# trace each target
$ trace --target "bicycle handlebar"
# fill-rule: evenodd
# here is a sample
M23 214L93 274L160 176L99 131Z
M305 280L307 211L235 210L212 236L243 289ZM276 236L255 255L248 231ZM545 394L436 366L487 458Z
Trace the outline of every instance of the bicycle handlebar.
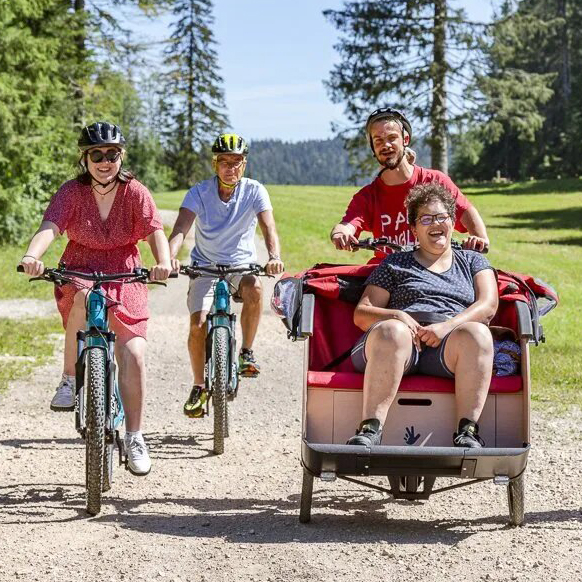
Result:
M418 248L418 245L400 245L390 242L387 237L382 237L378 238L367 238L352 244L352 248L359 248L376 251L381 247L387 247L396 252L410 251ZM463 250L462 242L455 240L451 240L452 249ZM489 249L487 246L482 251L477 251L487 255Z
M247 266L232 267L227 265L200 266L196 264L188 266L184 265L179 268L179 273L194 278L200 276L209 275L219 277L229 274L269 275L266 272L264 267L258 264L250 264Z
M160 281L149 281L150 271L151 270L143 267L135 268L133 272L112 274L108 274L99 272L87 273L70 270L62 267L56 268L46 268L41 276L31 278L30 281L45 280L54 283L72 282L72 277L80 278L88 281L92 281L101 283L119 281L129 279L146 284L156 284L165 285L165 283ZM18 265L16 269L19 272L24 272L24 266ZM178 273L170 273L169 278L178 278Z

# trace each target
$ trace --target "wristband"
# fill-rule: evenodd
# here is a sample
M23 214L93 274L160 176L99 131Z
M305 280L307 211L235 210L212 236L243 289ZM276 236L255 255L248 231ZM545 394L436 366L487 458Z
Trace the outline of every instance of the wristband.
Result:
M278 255L269 255L269 260L275 260L280 261L281 259L282 258Z
M35 260L40 260L35 257L31 255L27 254L26 254L24 255L23 255L22 259L27 258L25 257L33 258Z

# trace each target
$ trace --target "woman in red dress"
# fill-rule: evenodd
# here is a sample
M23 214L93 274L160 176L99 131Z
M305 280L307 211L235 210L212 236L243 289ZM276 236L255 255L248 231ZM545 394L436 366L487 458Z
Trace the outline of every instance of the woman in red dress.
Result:
M40 226L21 261L25 274L39 276L45 270L41 257L55 238L66 231L69 241L62 258L69 269L89 272L98 271L107 273L130 272L141 264L137 242L146 239L157 263L150 271L150 279L159 281L166 280L171 270L169 249L159 214L149 191L128 172L122 169L125 140L118 126L105 122L98 122L84 128L78 142L82 154L80 161L82 172L76 179L66 182L51 199ZM146 381L145 372L146 335L148 314L146 286L140 283L111 283L103 286L108 296L115 302L109 309L110 326L117 336L116 351L119 367L119 381L126 417L125 443L130 471L137 475L146 475L152 466L141 431ZM64 369L62 379L51 402L51 410L74 410L76 345L76 332L84 327L86 283L78 282L55 288L55 295L65 330Z

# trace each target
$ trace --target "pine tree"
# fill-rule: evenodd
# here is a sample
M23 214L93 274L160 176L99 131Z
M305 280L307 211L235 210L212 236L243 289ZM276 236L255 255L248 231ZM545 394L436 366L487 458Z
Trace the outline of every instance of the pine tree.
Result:
M463 106L460 100L468 62L476 46L476 39L483 26L468 21L463 11L452 8L448 0L365 0L361 1L346 1L343 10L328 10L323 13L344 35L336 47L342 60L333 70L327 86L334 102L345 102L346 116L360 131L367 114L377 107L388 105L401 108L416 121L428 123L428 141L431 147L432 167L448 172L447 137L449 122L462 112Z
M484 51L486 59L481 73L476 75L475 98L481 103L474 113L469 133L457 149L456 169L465 175L482 178L491 177L497 171L512 179L522 179L529 176L543 177L575 175L582 170L582 165L577 151L582 135L582 5L571 0L505 0L491 28L490 41ZM476 155L466 144L480 142L480 152ZM465 162L471 156L476 165L472 172Z
M217 55L211 27L213 23L211 0L174 0L173 13L176 19L172 25L173 31L166 52L165 64L167 71L164 77L164 106L163 114L165 121L164 136L170 163L176 174L176 187L187 187L207 174L209 170L207 149L213 137L227 126L223 93L220 86L223 81L218 72Z
M74 156L69 146L75 134L68 107L67 58L75 29L66 5L60 0L14 0L0 3L0 242L16 241L27 235L38 217L41 208L59 183L69 175Z

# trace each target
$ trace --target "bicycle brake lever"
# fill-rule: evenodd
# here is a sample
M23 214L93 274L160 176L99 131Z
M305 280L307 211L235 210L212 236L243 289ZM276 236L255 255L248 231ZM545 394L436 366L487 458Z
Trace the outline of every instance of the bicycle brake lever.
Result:
M165 282L157 281L147 281L147 284L151 284L165 286L167 287L167 284Z

